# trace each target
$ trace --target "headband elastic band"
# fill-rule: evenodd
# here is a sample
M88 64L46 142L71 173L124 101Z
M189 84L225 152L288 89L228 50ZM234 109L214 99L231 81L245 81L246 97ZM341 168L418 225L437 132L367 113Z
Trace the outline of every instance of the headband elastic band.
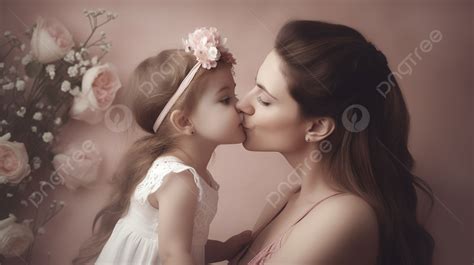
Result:
M184 92L191 82L198 71L201 67L201 62L197 62L180 84L178 88L174 94L171 98L167 103L159 115L155 122L153 126L153 131L156 133L159 127L162 123L169 112L176 102Z

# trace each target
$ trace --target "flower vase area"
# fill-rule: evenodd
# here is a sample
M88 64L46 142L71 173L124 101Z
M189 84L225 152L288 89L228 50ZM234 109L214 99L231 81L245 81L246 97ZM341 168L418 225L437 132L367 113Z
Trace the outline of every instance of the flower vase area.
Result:
M65 25L55 18L38 18L35 24L23 32L5 31L0 40L0 215L0 264L33 264L32 255L37 237L45 233L45 225L56 217L68 205L63 201L54 199L58 186L67 191L76 190L89 185L95 182L102 159L95 143L90 140L69 143L58 151L58 146L62 131L69 121L78 120L92 126L103 121L104 115L111 106L121 85L116 69L112 64L103 62L104 57L112 48L102 27L117 18L117 15L102 9L84 11L84 22L90 24L90 31L85 39L77 41Z

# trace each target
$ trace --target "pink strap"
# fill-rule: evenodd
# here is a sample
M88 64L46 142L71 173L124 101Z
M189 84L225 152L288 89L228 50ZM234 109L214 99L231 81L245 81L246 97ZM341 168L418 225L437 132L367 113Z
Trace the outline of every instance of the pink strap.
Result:
M159 127L171 109L179 98L184 92L189 85L192 80L201 66L201 62L197 62L194 66L183 80L175 93L167 103L159 115L155 122L153 126L153 131L156 133Z
M324 201L334 196L341 194L343 194L343 192L338 192L340 193L336 193L332 195L326 197L322 199L315 204L307 211L306 212L303 216L298 219L290 228L295 225L305 217L318 205Z
M324 198L319 201L315 204L299 218L297 219L295 223L290 226L285 232L274 241L269 244L260 251L252 259L247 265L258 265L263 264L275 252L282 246L284 240L287 236L293 227L300 221L318 205L325 200L337 195L344 193L339 192ZM273 221L276 216L275 215L267 225ZM286 207L286 203L285 205L280 211L277 215L279 215L284 207Z

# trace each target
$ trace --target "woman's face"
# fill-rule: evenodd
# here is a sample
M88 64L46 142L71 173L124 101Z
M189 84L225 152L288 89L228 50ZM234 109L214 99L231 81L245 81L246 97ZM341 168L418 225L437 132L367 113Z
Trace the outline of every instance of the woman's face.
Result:
M256 77L255 85L237 104L237 109L244 114L243 124L247 137L243 144L247 150L256 151L275 151L283 153L292 152L300 148L305 145L305 124L300 114L298 103L291 97L286 79L281 69L283 62L274 49L267 56L260 68Z
M218 68L208 75L210 76L201 84L206 88L191 116L196 132L205 139L215 144L228 144L243 143L245 136L241 123L241 119L239 113L236 108L235 83L230 66Z

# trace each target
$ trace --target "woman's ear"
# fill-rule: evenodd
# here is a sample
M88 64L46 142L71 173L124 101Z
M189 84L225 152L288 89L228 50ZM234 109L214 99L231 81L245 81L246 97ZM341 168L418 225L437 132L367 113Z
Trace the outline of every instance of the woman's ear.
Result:
M318 142L323 140L329 136L334 130L335 128L335 124L334 119L333 119L329 117L322 117L318 118L315 118L310 120L307 125L305 137L305 141L308 142Z
M170 115L170 119L171 123L178 132L185 134L190 135L194 134L194 127L191 121L184 111L180 110L173 110Z

